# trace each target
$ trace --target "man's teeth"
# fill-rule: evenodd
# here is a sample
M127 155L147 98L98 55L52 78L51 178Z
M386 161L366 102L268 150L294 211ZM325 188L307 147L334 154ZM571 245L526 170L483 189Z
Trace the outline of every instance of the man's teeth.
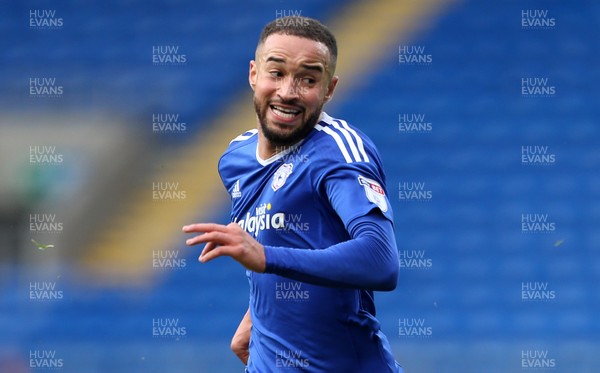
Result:
M297 115L300 111L292 109L289 109L273 105L272 108L277 114L285 118L292 118Z

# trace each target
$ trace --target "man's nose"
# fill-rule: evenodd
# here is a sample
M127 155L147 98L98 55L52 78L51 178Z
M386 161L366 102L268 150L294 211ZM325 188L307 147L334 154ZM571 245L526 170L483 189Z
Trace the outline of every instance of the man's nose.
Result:
M297 80L292 77L284 77L278 80L278 93L282 98L286 99L290 99L297 98L300 94L300 87Z

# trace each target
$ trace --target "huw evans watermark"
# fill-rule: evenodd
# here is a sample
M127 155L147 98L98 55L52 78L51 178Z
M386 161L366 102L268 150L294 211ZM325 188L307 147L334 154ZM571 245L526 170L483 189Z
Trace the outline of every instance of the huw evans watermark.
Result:
M152 113L152 132L155 133L164 134L183 133L187 131L187 123L179 118L181 116L177 113Z
M432 64L433 58L431 54L426 53L425 46L421 45L400 45L398 49L398 59L400 65L408 65L427 66Z
M186 258L179 258L180 253L179 250L154 250L152 254L152 258L153 268L170 269L176 269L186 268L187 264Z
M275 284L275 299L285 301L307 301L310 299L310 295L309 290L305 289L306 284L296 281L291 280L287 281L277 281Z
M56 350L29 350L29 367L33 370L39 369L42 370L54 370L52 371L61 370L64 366L64 362L63 358L58 355Z
M42 282L29 282L29 299L32 301L55 301L62 300L64 297L63 290L58 289L56 282L48 281Z
M153 65L158 66L168 66L185 65L187 61L187 55L183 53L179 45L156 45L152 47L152 61Z
M551 16L548 9L521 9L521 25L522 29L552 29L556 27L556 18Z
M550 288L548 282L521 282L521 301L552 301L556 299L556 291Z
M550 356L548 350L521 350L521 368L524 370L553 370L556 366L556 359Z
M182 325L179 318L152 318L152 337L168 338L172 338L177 339L187 336L187 327Z
M300 96L307 95L312 85L314 85L314 79L308 77L306 78L283 78L277 77L275 80L276 90L283 90L290 95L296 96ZM301 111L293 109L276 107L275 109L279 115L288 116L296 115Z
M521 93L522 97L534 98L555 97L557 92L556 87L550 83L549 78L545 77L521 77Z
M279 369L289 369L295 371L299 369L303 371L310 367L310 362L308 358L304 356L302 350L283 350L275 349L275 367Z
M283 9L275 10L276 26L289 26L304 27L309 25L308 19L302 17L302 10L292 9L287 10Z
M59 98L63 96L64 92L64 87L60 85L56 77L29 77L29 96L35 98Z
M275 150L275 154L278 154L282 156L277 160L283 163L307 163L309 160L309 156L303 153L302 147L297 145L291 146L276 146Z
M549 150L549 146L545 145L522 145L521 148L521 162L523 165L544 166L550 166L556 164L556 154Z
M182 201L186 199L187 195L185 190L183 190L179 182L164 181L156 181L152 183L152 199L155 201Z
M64 155L58 151L56 146L38 145L31 145L29 148L29 158L30 164L51 165L62 165L64 160Z
M305 221L306 219L303 220L303 214L285 214L284 218L284 222L282 227L276 228L277 231L285 233L296 232L296 233L301 232L309 232L310 228L309 222Z
M425 318L400 318L398 324L400 337L416 337L427 338L433 336L433 328L427 324Z
M34 213L29 215L29 224L30 232L35 233L61 233L63 230L63 222L59 221L56 214L50 213L51 214L43 213Z
M426 120L426 115L421 113L400 113L399 116L399 120L398 124L400 133L431 133L433 128L432 123Z
M424 250L402 250L398 251L399 263L400 268L411 269L427 269L432 268L433 263L431 258L428 258Z
M549 220L549 214L545 213L521 213L521 233L551 233L556 231L556 222Z
M425 182L399 182L398 186L399 190L399 201L428 201L432 200L433 195L432 190L427 189Z
M37 30L51 30L62 29L64 25L64 19L58 16L55 9L29 9L29 25L30 29Z

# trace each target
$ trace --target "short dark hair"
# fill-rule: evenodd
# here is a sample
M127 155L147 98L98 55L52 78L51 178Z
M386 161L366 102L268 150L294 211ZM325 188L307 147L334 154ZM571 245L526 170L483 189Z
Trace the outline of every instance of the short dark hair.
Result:
M258 46L264 43L268 36L275 34L282 34L300 37L323 43L329 50L331 58L331 73L332 77L335 70L337 59L337 43L335 37L327 27L317 20L312 18L299 16L286 16L288 17L277 18L266 25L262 31L259 39Z

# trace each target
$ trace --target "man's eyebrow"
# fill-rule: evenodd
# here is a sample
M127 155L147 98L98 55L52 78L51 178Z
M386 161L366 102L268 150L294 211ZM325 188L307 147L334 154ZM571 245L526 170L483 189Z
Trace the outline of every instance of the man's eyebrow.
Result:
M309 70L313 70L318 72L323 73L324 70L322 65L320 64L302 64L301 66L305 69Z
M285 60L282 58L271 56L267 58L266 62L272 62L281 63L285 63Z
M308 70L313 70L322 73L324 72L324 67L320 64L302 64L301 67ZM266 59L266 62L285 63L285 59L280 57L270 56Z

